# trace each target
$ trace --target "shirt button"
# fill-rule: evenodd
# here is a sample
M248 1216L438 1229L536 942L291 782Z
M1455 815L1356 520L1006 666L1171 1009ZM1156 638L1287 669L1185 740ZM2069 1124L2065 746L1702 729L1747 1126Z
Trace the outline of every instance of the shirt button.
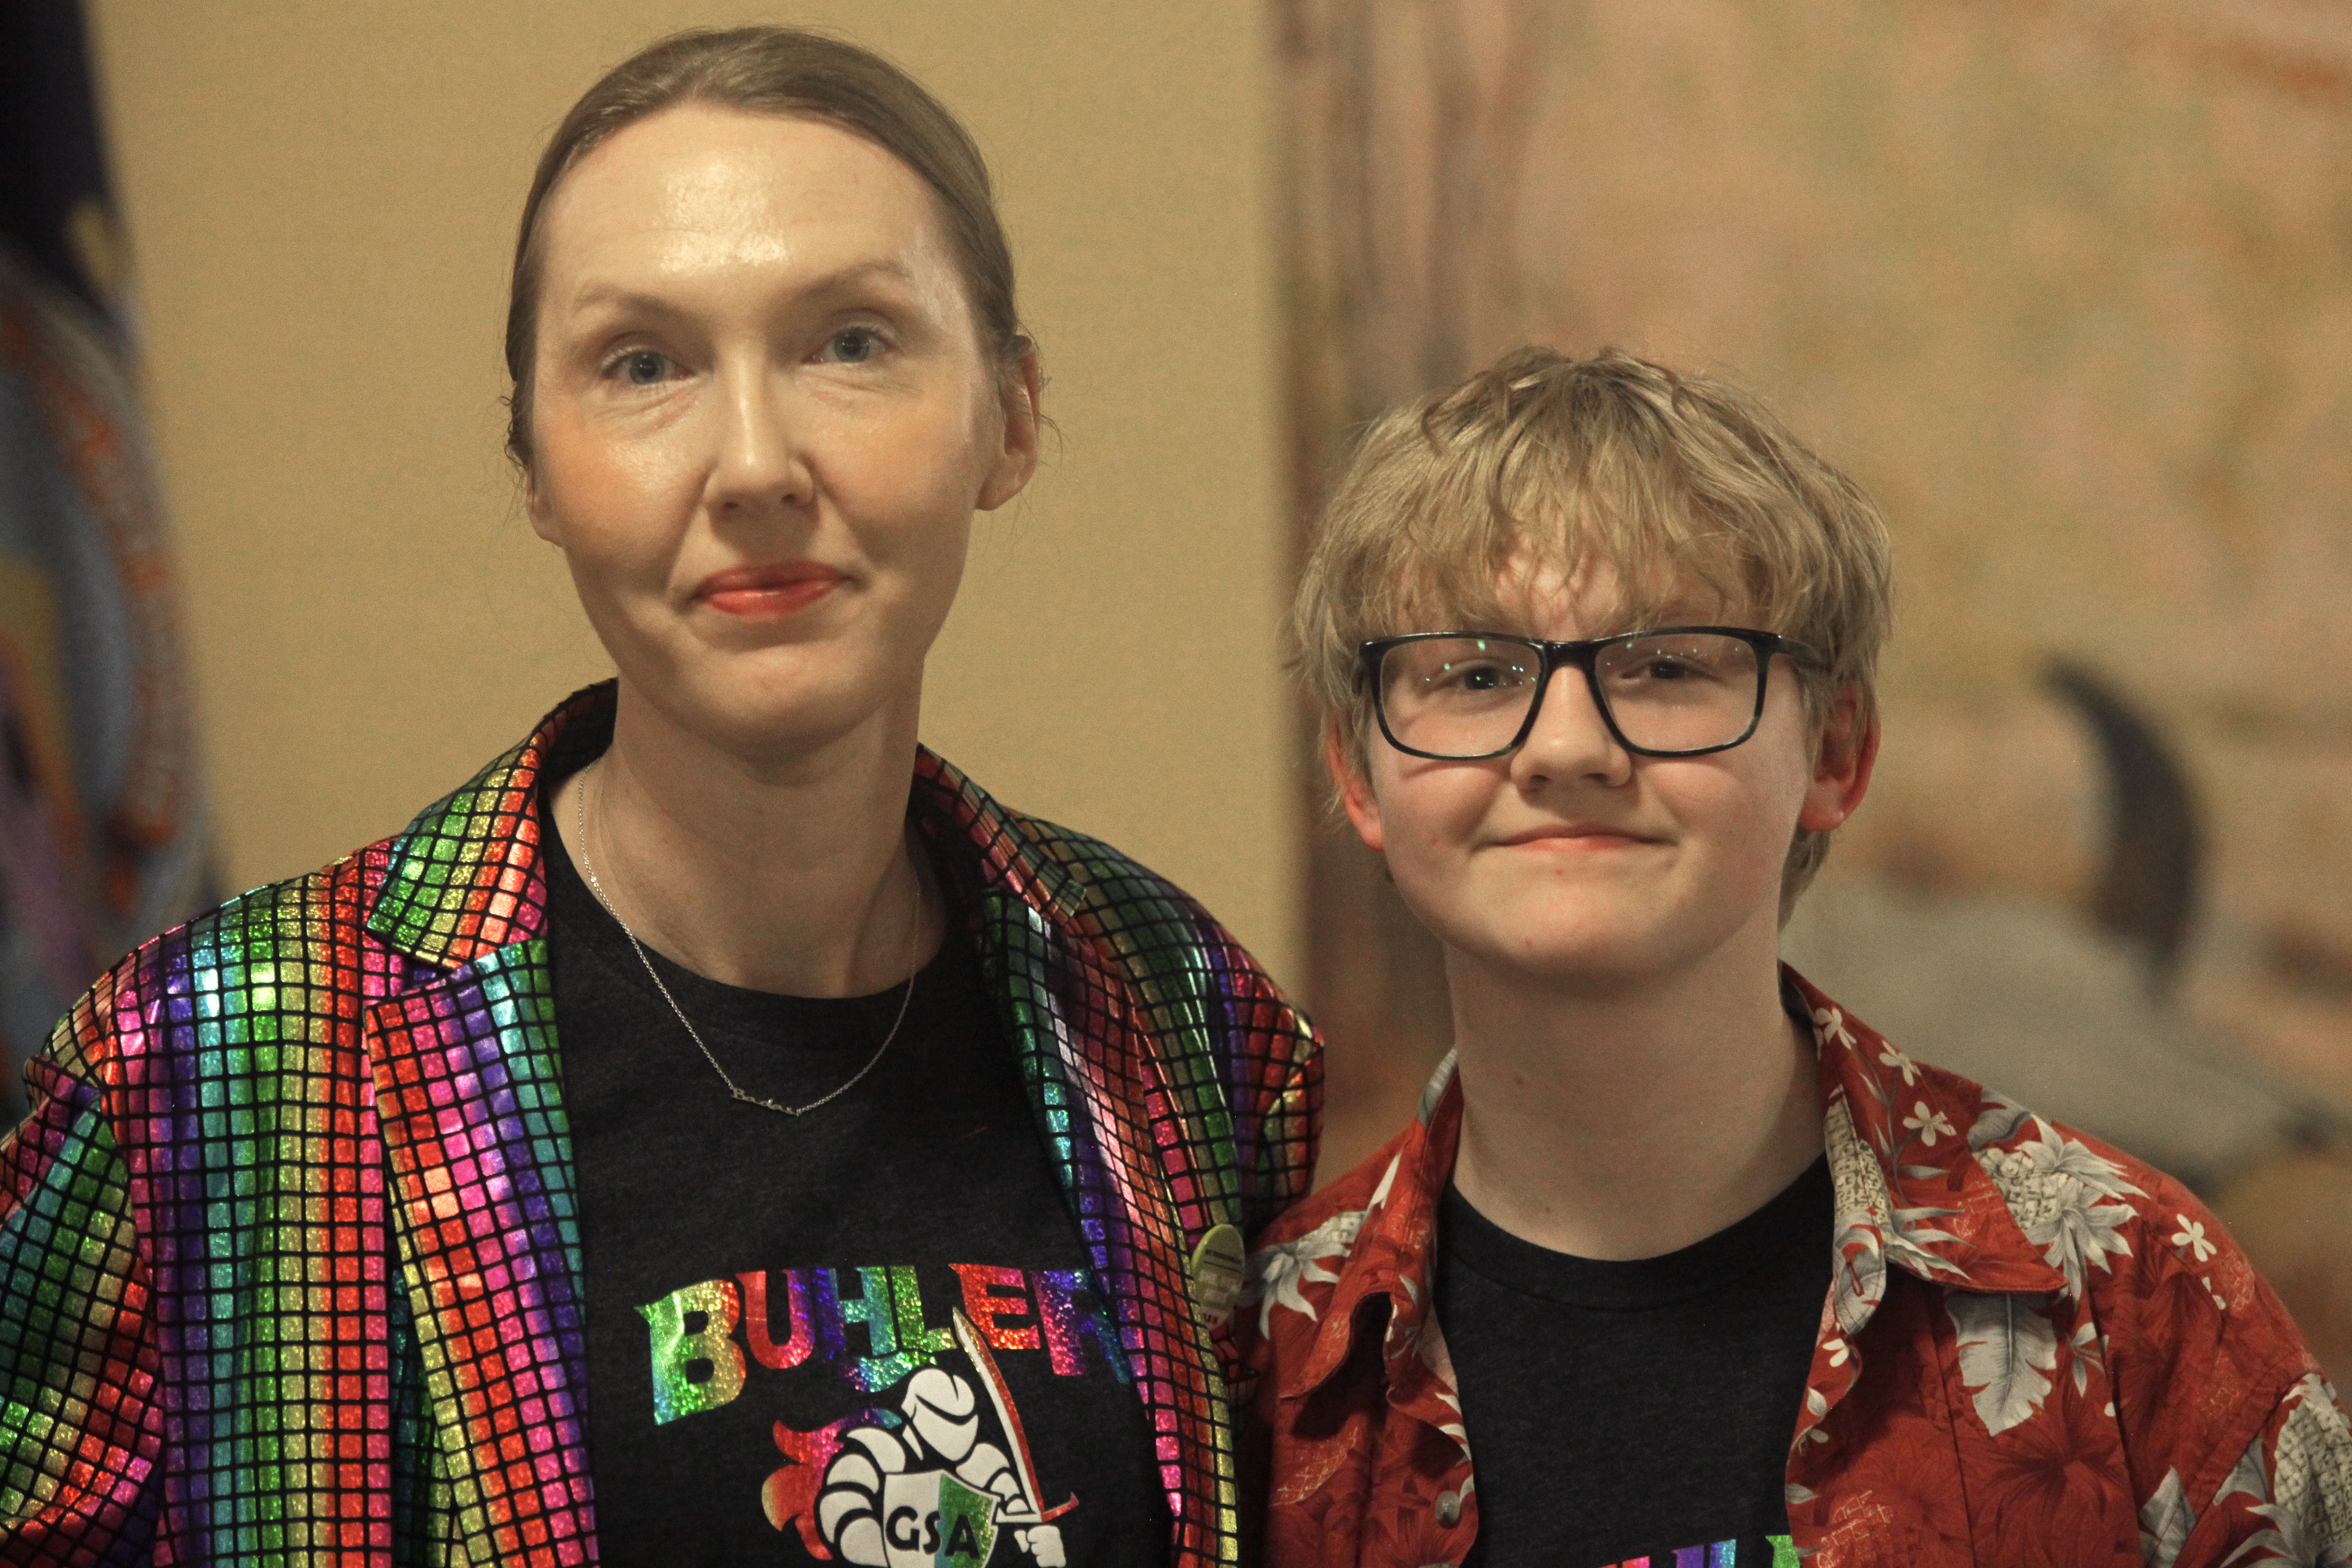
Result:
M1459 1495L1452 1490L1440 1495L1435 1500L1434 1511L1437 1521L1443 1526L1450 1528L1459 1523L1462 1512L1462 1503Z

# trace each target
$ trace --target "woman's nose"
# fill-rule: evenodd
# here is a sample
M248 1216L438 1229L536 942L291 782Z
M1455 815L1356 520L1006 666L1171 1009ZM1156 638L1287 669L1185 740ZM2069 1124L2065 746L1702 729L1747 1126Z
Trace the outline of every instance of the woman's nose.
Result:
M1599 706L1584 672L1572 666L1553 670L1532 728L1512 759L1512 777L1524 787L1577 778L1592 778L1617 784L1631 776L1631 756L1615 737Z
M721 406L709 490L711 502L718 510L760 514L772 508L804 506L814 498L814 475L803 445L805 433L792 416L789 386L763 364L731 367L719 377Z

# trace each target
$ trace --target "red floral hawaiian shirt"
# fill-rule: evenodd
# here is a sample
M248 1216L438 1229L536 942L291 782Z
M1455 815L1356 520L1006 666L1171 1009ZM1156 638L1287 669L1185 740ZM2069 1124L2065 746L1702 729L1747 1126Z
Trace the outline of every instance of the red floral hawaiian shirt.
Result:
M1786 1467L1790 1544L1774 1554L1823 1568L2080 1568L2352 1563L2352 1430L2284 1309L2210 1214L2171 1177L1960 1078L1917 1063L1790 974L1814 1026L1835 1203L1834 1272ZM1435 1217L1454 1161L1461 1103L1449 1059L1400 1137L1269 1228L1253 1257L1236 1333L1255 1389L1244 1460L1265 1499L1267 1568L1411 1568L1462 1563L1478 1530L1472 1436L1465 1431L1444 1335L1429 1304Z

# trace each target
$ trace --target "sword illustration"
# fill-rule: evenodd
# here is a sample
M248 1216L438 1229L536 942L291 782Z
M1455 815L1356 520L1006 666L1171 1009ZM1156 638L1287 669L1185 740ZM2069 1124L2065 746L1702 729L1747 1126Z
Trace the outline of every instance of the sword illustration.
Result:
M1025 1518L1007 1513L1002 1499L997 1503L1001 1521L1024 1526L1047 1522L1074 1510L1079 1503L1074 1493L1065 1503L1039 1513L1042 1499L1033 1460L1020 1417L992 1354L960 1306L951 1310L952 1328L959 1344L971 1363L991 1400L1012 1448L1012 1458L1031 1513Z

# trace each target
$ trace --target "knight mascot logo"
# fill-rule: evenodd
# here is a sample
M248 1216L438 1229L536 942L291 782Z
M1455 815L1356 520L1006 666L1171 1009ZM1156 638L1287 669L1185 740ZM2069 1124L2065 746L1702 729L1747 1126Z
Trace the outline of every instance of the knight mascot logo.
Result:
M824 1476L815 1510L817 1527L828 1549L840 1560L865 1568L983 1568L1003 1536L1036 1568L1065 1568L1057 1518L1077 1506L1076 1498L1042 1512L1034 1468L1016 1407L986 1345L960 1309L953 1313L954 1333L981 1385L936 1366L920 1370L908 1379L900 1406L903 1426L864 1425L848 1428ZM983 1396L1001 1443L983 1432Z

